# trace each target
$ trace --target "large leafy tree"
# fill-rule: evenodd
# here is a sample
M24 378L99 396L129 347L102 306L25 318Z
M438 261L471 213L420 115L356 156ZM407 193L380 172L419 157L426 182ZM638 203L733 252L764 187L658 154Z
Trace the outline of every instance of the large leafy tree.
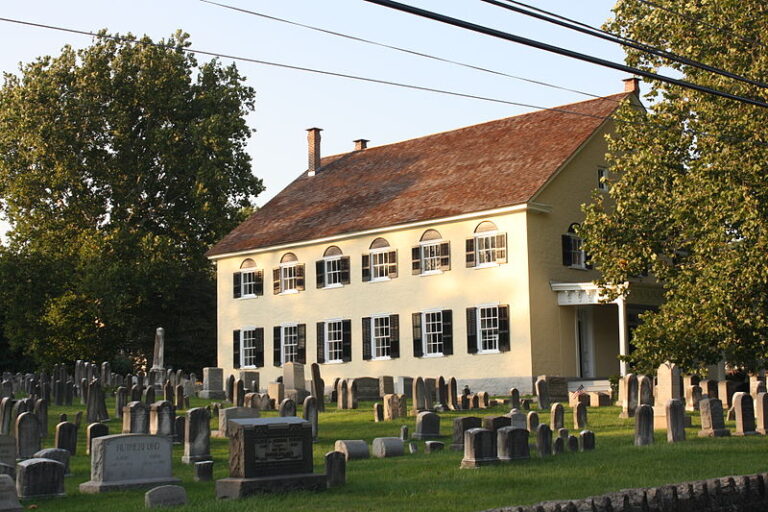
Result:
M604 284L618 286L648 271L664 285L665 303L657 312L645 314L644 323L635 331L632 360L640 369L651 369L665 360L672 360L692 371L722 359L750 370L762 367L768 359L768 141L768 110L654 81L647 95L648 112L625 105L618 114L617 133L609 141L612 178L609 198L598 197L586 208L587 218L582 230L590 253L603 275ZM712 3L695 0L654 0L655 7L635 0L622 0L615 6L615 19L606 24L609 30L755 80L768 78L768 4L760 0L720 0ZM692 82L754 98L768 98L768 90L653 56L642 51L627 50L626 63L648 70L666 69Z
M187 51L188 35L180 33L155 44L147 37L101 35L91 46L79 51L66 46L58 57L44 57L22 66L18 75L7 74L0 95L0 196L2 211L11 227L0 258L0 300L4 332L11 346L44 363L80 358L109 359L121 350L132 355L150 354L155 327L164 326L168 334L166 361L179 367L199 367L210 363L215 356L215 284L212 269L203 252L235 226L263 185L253 174L245 146L250 133L244 118L254 107L254 94L234 65L224 66L215 60L201 64Z

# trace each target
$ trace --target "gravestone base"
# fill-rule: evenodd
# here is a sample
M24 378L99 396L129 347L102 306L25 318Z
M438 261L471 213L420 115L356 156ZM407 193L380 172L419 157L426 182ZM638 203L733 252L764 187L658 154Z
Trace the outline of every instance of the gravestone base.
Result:
M730 430L726 429L708 429L704 430L700 430L698 433L698 437L726 437L731 435Z
M202 390L198 392L198 397L205 399L211 399L222 400L226 398L226 392L222 390Z
M327 478L325 474L304 473L300 474L253 478L225 478L216 481L216 496L220 499L239 499L256 494L304 490L318 491L327 489Z
M177 478L163 478L159 479L146 479L138 482L134 481L125 481L99 482L89 481L79 485L79 489L81 493L94 494L118 490L154 487L162 485L169 485L178 484L182 481Z
M471 469L478 468L483 466L499 464L500 460L497 458L487 458L485 459L464 459L461 461L460 468L467 468Z
M667 430L667 420L666 416L654 416L654 430ZM692 418L686 415L683 419L683 427L688 428L692 427Z

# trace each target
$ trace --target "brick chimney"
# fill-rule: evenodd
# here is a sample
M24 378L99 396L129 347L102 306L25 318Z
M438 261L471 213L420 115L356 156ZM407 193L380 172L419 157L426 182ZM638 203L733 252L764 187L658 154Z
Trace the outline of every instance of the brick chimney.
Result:
M634 93L639 96L640 91L639 84L640 79L636 77L630 77L632 78L623 79L624 85L624 92L630 92Z
M370 141L366 139L358 139L354 141L355 145L355 151L359 151L367 149L367 143Z
M322 129L314 127L307 129L308 135L307 134L308 144L308 167L307 176L314 176L320 166L321 154L320 147L321 137L320 133Z

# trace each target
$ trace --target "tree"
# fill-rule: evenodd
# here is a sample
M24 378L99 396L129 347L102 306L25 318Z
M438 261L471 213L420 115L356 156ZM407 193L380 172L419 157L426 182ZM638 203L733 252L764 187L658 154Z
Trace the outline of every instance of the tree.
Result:
M261 180L253 176L245 144L251 133L243 117L253 110L255 91L247 86L235 66L224 66L215 60L201 64L188 52L189 36L180 32L155 44L148 37L112 36L102 32L93 45L79 51L66 46L59 57L43 57L20 68L20 76L7 74L0 95L0 195L2 211L11 226L7 246L0 255L0 304L7 340L44 364L77 358L109 359L122 350L134 355L150 354L156 326L165 326L168 336L166 361L177 366L201 367L215 358L216 314L214 273L203 253L237 224L255 196L263 190Z
M635 332L630 362L647 371L668 359L691 371L724 359L751 371L764 366L768 356L768 140L764 131L768 123L768 110L654 81L646 96L651 103L647 113L625 104L619 111L616 134L609 140L611 175L610 200L597 196L585 209L586 219L582 229L587 248L602 274L602 284L612 286L614 298L626 282L648 271L664 286L665 303L655 312L645 313L644 322ZM768 56L764 41L768 4L757 0L723 0L715 2L655 0L663 9L635 1L625 0L616 4L615 19L606 24L608 30L758 81L768 76ZM627 50L626 63L649 70L670 66L686 80L741 95L758 98L768 96L764 89L634 50Z

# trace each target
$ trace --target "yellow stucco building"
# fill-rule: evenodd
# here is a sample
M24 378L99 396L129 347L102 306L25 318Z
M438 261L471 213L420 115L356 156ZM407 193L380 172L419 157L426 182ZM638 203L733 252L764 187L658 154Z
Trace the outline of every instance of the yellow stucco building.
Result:
M452 376L474 388L500 394L514 386L526 393L537 375L547 374L579 379L599 379L625 372L617 356L629 350L631 328L639 312L658 304L658 288L637 283L628 298L602 305L576 229L583 216L580 208L595 190L604 189L606 136L612 129L611 115L623 100L637 102L637 80L629 79L623 93L369 149L365 140L356 141L355 151L329 157L320 157L320 129L309 129L309 169L209 251L207 256L216 263L218 280L218 365L228 374L257 369L263 386L281 375L284 362L321 363L324 380L331 384L336 377L391 376Z

